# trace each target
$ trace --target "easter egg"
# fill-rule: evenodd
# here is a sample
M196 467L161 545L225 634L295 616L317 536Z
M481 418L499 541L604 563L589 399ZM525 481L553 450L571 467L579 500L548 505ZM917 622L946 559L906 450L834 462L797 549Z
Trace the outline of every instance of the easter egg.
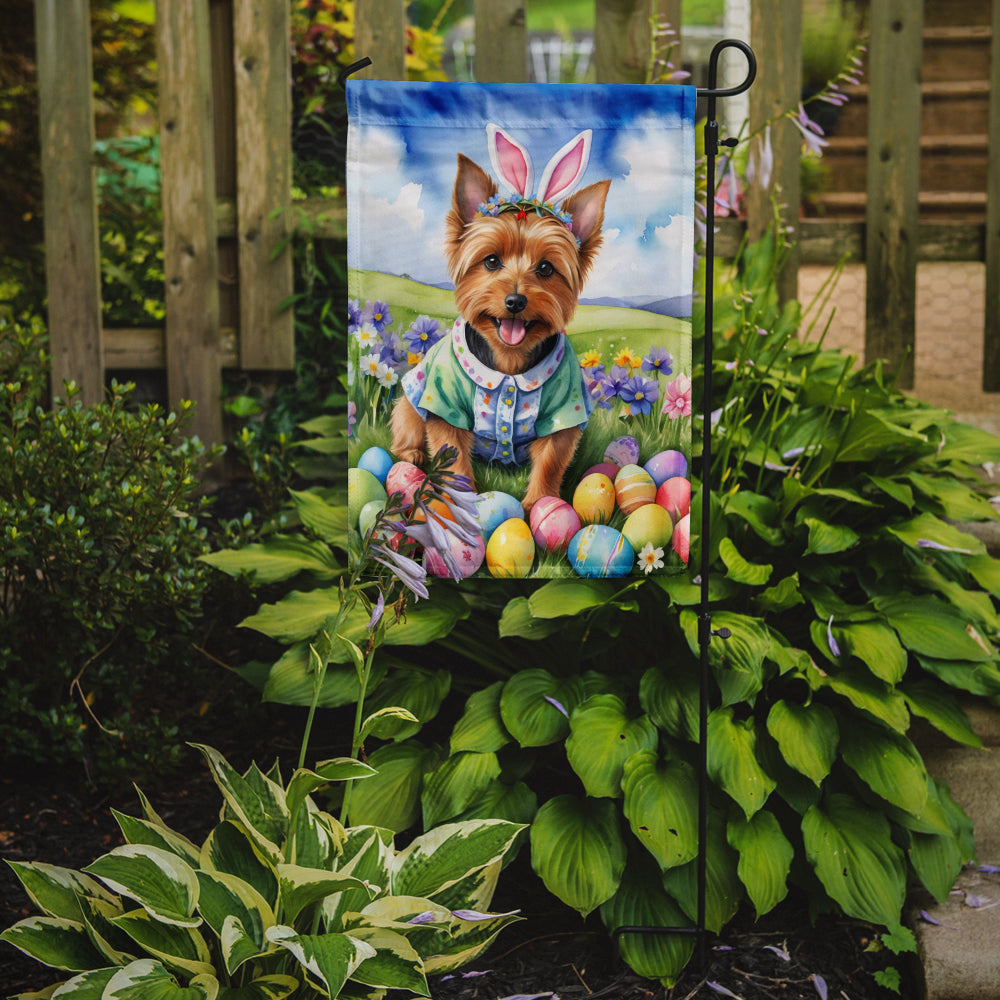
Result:
M464 541L452 532L446 530L450 552L458 568L457 578L442 556L436 549L424 549L423 564L429 575L441 578L463 579L475 573L481 566L485 556L485 544L481 537L477 537L470 543Z
M625 435L614 440L605 449L603 460L607 462L611 462L621 468L627 465L638 463L640 452L638 442L634 437Z
M690 509L691 489L690 481L683 477L672 477L665 480L656 491L655 502L667 510L675 524L682 518L688 514Z
M598 472L584 477L574 491L572 505L583 524L606 523L613 513L616 497L614 484L610 477Z
M566 549L571 539L581 528L580 517L570 504L559 498L550 496L539 499L532 507L530 514L530 527L535 543L545 551L562 551Z
M673 533L673 523L668 512L658 504L650 503L639 507L627 517L621 531L637 553L648 543L654 548L662 548L669 544Z
M607 476L613 481L619 472L620 467L612 462L605 461L592 466L586 470L581 479L594 473L600 473Z
M373 500L364 504L359 513L358 524L358 528L362 535L366 535L374 523L378 516L385 508L385 501Z
M526 577L531 569L535 552L535 544L528 524L521 518L515 517L502 522L492 533L486 545L486 561L489 572L495 577Z
M607 525L589 524L580 530L571 541L568 550L569 561L578 575L584 577L622 577L630 574L635 562L635 554L631 545L619 531Z
M688 463L683 453L675 450L665 450L653 455L643 466L658 488L667 479L675 476L686 477L688 470Z
M370 471L352 466L348 471L348 504L350 521L352 526L357 526L360 513L363 507L371 501L378 501L384 506L387 498L385 489L379 481Z
M621 510L627 515L644 505L652 503L656 495L657 488L651 476L640 466L633 464L624 466L619 472L614 481L615 490L617 503Z
M686 565L689 561L690 539L690 515L686 515L677 522L674 528L672 543L674 549Z
M411 462L400 461L393 464L386 475L385 488L389 494L398 493L402 494L402 503L404 507L409 507L413 504L415 495L426 477L424 472Z
M370 471L384 486L388 474L394 463L392 456L384 448L374 446L367 449L360 457L357 462L357 467Z
M512 518L524 519L523 508L519 501L509 494L499 491L488 491L481 494L477 501L477 509L483 538L488 541L498 526L505 521Z

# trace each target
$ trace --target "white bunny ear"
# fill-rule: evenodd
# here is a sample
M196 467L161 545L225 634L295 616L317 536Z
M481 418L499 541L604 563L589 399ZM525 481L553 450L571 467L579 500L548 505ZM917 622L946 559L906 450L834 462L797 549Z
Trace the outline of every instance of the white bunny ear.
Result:
M567 143L551 158L545 169L539 186L538 199L545 202L555 202L563 198L573 190L579 182L588 165L592 139L592 130L585 130Z
M501 182L507 187L522 197L528 197L532 188L534 178L531 157L525 148L499 127L493 124L487 124L487 130L489 151L491 162Z

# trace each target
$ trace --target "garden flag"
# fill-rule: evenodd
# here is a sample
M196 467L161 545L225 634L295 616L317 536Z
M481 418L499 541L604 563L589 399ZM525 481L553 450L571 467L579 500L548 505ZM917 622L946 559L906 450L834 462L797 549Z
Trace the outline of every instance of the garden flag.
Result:
M428 572L436 575L517 577L612 576L683 571L688 559L691 419L691 306L694 263L694 88L673 86L408 83L348 80L349 450L349 518L355 555L368 531L390 531L376 515L394 492L409 500L426 467L445 445L455 450L452 470L470 478L479 533L461 528L439 504L423 558Z

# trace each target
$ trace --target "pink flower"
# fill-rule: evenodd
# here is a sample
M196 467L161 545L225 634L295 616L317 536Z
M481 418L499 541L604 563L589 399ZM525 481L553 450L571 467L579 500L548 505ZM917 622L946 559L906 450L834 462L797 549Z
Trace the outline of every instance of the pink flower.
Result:
M681 374L665 385L665 400L661 412L673 419L691 415L692 409L691 393L692 389L691 380L689 376Z

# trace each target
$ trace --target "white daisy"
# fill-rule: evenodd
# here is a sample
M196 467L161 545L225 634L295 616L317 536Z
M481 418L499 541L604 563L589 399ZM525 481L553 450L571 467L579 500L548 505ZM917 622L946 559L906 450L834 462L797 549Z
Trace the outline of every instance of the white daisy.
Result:
M657 569L662 569L664 565L663 561L664 549L659 547L654 548L652 542L647 542L641 550L638 556L638 562L646 575Z

